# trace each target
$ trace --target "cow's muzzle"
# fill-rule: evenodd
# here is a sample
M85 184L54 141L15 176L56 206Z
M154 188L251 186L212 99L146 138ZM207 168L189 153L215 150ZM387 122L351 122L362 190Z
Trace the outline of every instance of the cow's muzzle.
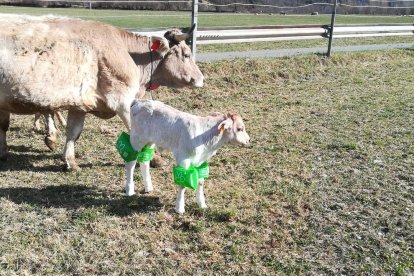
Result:
M201 78L196 80L194 78L192 81L192 85L195 87L200 88L204 86L204 80L205 79Z

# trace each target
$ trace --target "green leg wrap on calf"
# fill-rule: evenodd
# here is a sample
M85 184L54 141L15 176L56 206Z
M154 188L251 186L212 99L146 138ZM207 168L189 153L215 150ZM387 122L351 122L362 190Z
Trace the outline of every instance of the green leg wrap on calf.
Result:
M178 186L190 188L190 189L194 190L197 188L198 184L198 180L201 179L207 178L209 175L209 168L207 162L206 162L201 165L198 167L194 167L192 164L189 169L185 169L182 167L178 166L174 166L173 171L173 175L174 183L178 185Z
M149 161L153 159L153 156L155 145L150 146L146 146L140 151L135 151L130 142L130 135L124 132L122 132L118 139L116 143L116 147L118 152L121 156L124 161L129 162L137 160L139 162Z

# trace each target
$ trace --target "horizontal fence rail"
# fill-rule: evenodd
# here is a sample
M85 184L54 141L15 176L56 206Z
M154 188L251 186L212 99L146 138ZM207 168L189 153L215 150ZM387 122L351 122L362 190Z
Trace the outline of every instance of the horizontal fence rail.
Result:
M318 25L297 25L295 26L270 26L215 28L198 28L196 36L198 45L207 44L241 43L252 42L263 42L270 41L293 40L313 39L328 38L330 34L330 26L326 25L322 26ZM369 25L336 25L333 34L334 38L349 38L381 36L405 36L414 35L414 24L371 24ZM152 29L153 30L131 31L145 35L154 35L163 36L166 30Z

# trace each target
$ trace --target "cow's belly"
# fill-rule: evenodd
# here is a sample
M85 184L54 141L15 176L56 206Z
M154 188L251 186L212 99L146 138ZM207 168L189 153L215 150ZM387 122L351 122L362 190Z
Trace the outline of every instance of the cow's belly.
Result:
M96 93L98 69L96 54L85 45L73 45L69 43L54 42L48 46L44 45L37 47L30 45L25 46L24 42L16 43L10 42L0 47L0 109L15 113L28 114L40 111L76 108L89 112L103 105L102 101Z

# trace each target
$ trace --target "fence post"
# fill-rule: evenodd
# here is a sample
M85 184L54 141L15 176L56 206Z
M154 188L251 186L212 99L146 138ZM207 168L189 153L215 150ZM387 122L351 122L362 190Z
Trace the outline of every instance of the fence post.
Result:
M195 59L196 61L196 38L198 26L198 0L193 0L192 11L192 21L191 25L192 27L195 23L196 25L196 26L192 34L191 44L191 48L194 61Z
M334 4L332 13L331 20L330 30L328 46L327 57L330 57L331 55L331 50L333 37L334 27L336 19L337 4L337 0L334 0Z

